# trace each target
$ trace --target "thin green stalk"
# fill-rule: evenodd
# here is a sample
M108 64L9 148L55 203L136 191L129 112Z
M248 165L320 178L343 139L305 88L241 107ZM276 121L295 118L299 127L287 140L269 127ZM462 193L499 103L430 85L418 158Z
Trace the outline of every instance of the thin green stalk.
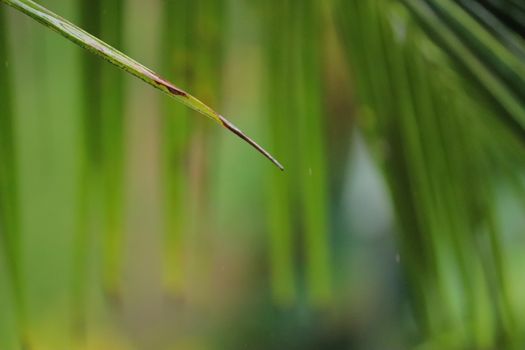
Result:
M8 66L10 57L7 42L7 29L3 8L0 8L0 246L2 250L0 255L5 259L8 276L13 293L17 332L21 346L26 346L27 341L25 337L26 329L23 287L21 276L21 256L18 203L17 198L18 185L14 122L11 102L12 98L11 91L10 72Z
M291 34L287 29L288 17L291 10L290 0L284 1L263 1L265 7L266 31L265 44L267 48L267 60L266 89L269 120L269 133L272 146L289 164L294 161L289 146L293 143L288 132L289 128L293 123L290 105L291 83L289 66ZM297 297L294 268L294 236L293 219L291 205L291 181L289 177L284 177L270 169L267 195L269 244L270 284L273 298L276 303L283 306L287 306L294 303ZM279 7L277 12L275 6Z
M515 314L513 310L506 277L506 267L501 238L503 231L498 227L496 207L494 203L495 193L493 166L492 161L486 149L487 142L493 142L494 134L492 130L486 139L479 137L458 137L461 148L469 151L468 157L462 157L461 161L465 163L465 159L469 159L470 169L469 175L464 178L465 188L476 193L474 205L478 212L470 214L475 223L484 229L478 240L485 239L485 246L478 244L479 263L483 266L486 288L491 296L496 328L499 336L498 345L510 349L516 348L514 343L517 334L514 321ZM459 114L469 116L469 120L461 120L464 124L461 130L472 130L471 121L488 112L480 110L474 106L463 105ZM465 201L473 195L464 193ZM502 146L502 141L495 143L498 147ZM488 121L496 117L488 115Z
M101 72L99 63L94 56L84 54L81 58L82 91L81 108L81 117L82 142L79 159L78 205L76 229L73 246L74 250L74 267L72 291L72 328L74 337L82 339L85 333L86 312L87 264L89 253L90 230L91 224L90 200L94 191L94 178L100 163L101 147L100 126L101 120L100 109L101 93L100 89L101 83ZM96 35L100 35L100 1L81 1L80 5L81 23L86 29Z
M183 292L184 284L184 264L183 253L184 233L188 226L187 189L189 185L186 163L189 144L189 111L182 106L165 101L164 107L163 148L163 180L165 188L164 205L164 214L165 226L163 279L164 287L171 296L180 297ZM194 13L191 9L191 0L165 1L163 11L164 15L162 35L163 69L169 73L168 78L176 77L185 85L189 85L190 53L191 30L190 25L193 21Z
M455 2L447 0L432 2L437 11L463 42L465 46L469 47L475 54L483 60L487 67L500 76L505 83L523 99L525 96L522 92L525 86L525 65L522 58L506 48L503 42L494 36L479 23L476 19L472 17Z
M306 275L310 301L315 305L321 306L330 304L332 296L332 270L330 250L330 228L328 224L329 201L328 203L325 150L325 130L323 114L323 88L321 78L321 63L322 23L321 8L318 2L311 0L294 0L291 15L292 30L294 34L293 49L294 75L293 79L295 95L292 100L295 105L297 114L298 136L299 146L301 150L299 162L299 176L301 180L302 208L302 227L305 235Z
M379 125L375 128L380 130L384 128L384 135L379 132L380 141L383 136L391 148L385 156L384 170L387 176L387 180L391 189L400 231L399 237L400 255L411 286L411 299L414 315L423 334L429 333L431 322L431 313L428 308L426 292L428 276L432 274L429 262L428 249L423 227L424 219L420 213L419 204L412 199L418 190L411 174L411 165L412 160L406 149L407 140L403 134L403 125L400 121L401 105L396 70L391 68L395 64L399 49L399 38L392 31L392 24L391 20L395 20L395 25L403 27L407 26L405 14L396 5L388 8L388 14L393 18L388 18L385 13L378 21L380 28L379 34L382 50L375 53L384 58L386 65L383 88L387 92L382 96L386 99L375 100L373 106L386 104L386 114L376 116L378 123L385 123L384 127ZM380 58L374 65L374 58L365 56L364 60L370 64L367 70L375 70L377 65L382 65ZM367 54L368 50L364 50L363 55ZM376 7L381 8L382 3Z
M103 272L103 279L104 287L109 295L117 298L121 296L121 278L123 258L124 210L123 206L124 200L123 195L125 183L124 174L124 162L126 158L124 150L124 134L125 130L124 117L124 91L123 76L115 67L108 65L102 65L100 73L100 82L99 88L101 101L99 113L100 115L99 132L101 136L101 147L100 151L103 193L105 203L103 217L103 255L104 259ZM122 0L114 0L112 1L103 1L100 10L100 34L106 41L116 46L122 46L123 40L123 27L124 5Z
M497 18L496 15L485 8L479 3L468 0L460 0L459 2L463 8L467 11L483 25L485 29L491 33L498 40L511 52L517 56L525 59L525 44L521 39L518 34L514 32L502 21Z
M213 175L214 162L217 146L217 140L209 131L208 125L204 124L202 119L193 119L195 134L192 140L192 156L189 162L194 170L192 176L191 198L189 201L191 208L190 216L193 223L189 228L192 238L189 243L190 254L199 258L194 260L193 271L201 288L207 288L212 270L212 262L209 254L201 254L212 248L213 237L208 234L212 231L214 212L211 208L211 200ZM198 94L217 105L221 102L220 89L222 79L224 36L226 4L225 0L201 0L192 2L190 11L194 13L189 24L190 28L190 36L194 39L189 42L189 53L193 56L192 69L192 78L189 82L192 89ZM202 217L210 218L202 221Z
M481 86L489 92L514 119L521 127L525 126L525 107L516 95L504 82L500 77L493 75L480 58L473 54L443 22L433 12L424 2L409 0L403 0L407 5L425 24L451 54L462 62L464 66L479 82Z
M407 162L407 167L406 171L410 185L408 193L413 204L413 210L412 217L417 220L417 232L406 231L407 234L415 234L415 236L408 236L407 239L415 239L419 241L421 251L417 253L419 264L422 264L423 274L417 277L423 289L424 305L424 310L416 310L425 314L426 322L423 326L423 334L431 335L434 331L429 291L434 288L434 282L436 277L435 232L432 231L438 223L432 215L431 191L428 182L429 173L425 165L425 160L419 132L419 122L415 113L414 98L410 90L410 81L406 47L403 42L393 42L389 52L389 68L392 73L392 78L395 83L396 116L399 123L399 136L402 143L401 149ZM404 25L409 26L408 20Z
M69 40L118 67L174 98L180 102L200 113L210 118L245 141L271 161L282 170L284 169L281 164L266 151L226 119L199 100L188 93L162 78L157 74L100 40L66 20L43 7L29 0L0 0L5 4L9 5L19 11L24 13L45 26L57 32Z
M406 122L400 123L400 137L403 141L407 160L408 177L412 183L412 196L414 215L418 217L418 232L405 231L406 240L419 240L425 248L420 252L411 252L424 266L423 275L418 277L427 299L428 331L432 334L440 333L441 322L451 322L450 316L451 304L446 295L445 267L441 258L448 245L446 241L449 218L443 206L447 201L444 197L449 179L444 169L441 148L435 132L435 115L427 83L432 78L425 76L431 71L422 59L417 43L420 38L420 31L407 16L403 24L406 28L406 39L396 38L395 46L400 48L400 61L389 66L393 76L390 90L386 90L384 96L388 96L389 91L393 91L394 105L409 110L397 109L393 122L397 118ZM406 16L406 11L401 12L402 8L392 6L389 14L396 16L398 20ZM377 57L395 56L392 50L381 52ZM396 75L397 69L393 67L399 66L403 79ZM383 9L378 5L377 10Z
M422 36L420 31L414 31L411 40L410 64L412 75L411 80L412 94L416 97L415 104L417 114L420 121L419 132L428 174L427 180L432 198L432 208L429 213L434 219L434 224L427 229L433 236L437 273L436 282L438 289L436 290L440 306L434 310L434 318L442 322L451 323L454 317L450 301L450 295L445 292L452 290L447 273L446 263L451 254L451 250L455 253L458 273L464 293L464 301L469 314L476 320L476 310L473 306L474 285L472 272L472 264L468 264L471 251L468 244L468 238L470 231L467 221L467 214L468 202L458 200L456 190L461 180L461 175L452 171L447 161L452 152L446 149L454 143L451 141L445 142L440 132L440 120L446 117L440 116L443 107L435 105L430 84L432 80L430 72L436 72L440 67L431 65L423 54L425 41L426 37ZM449 125L442 132L447 137L456 130ZM454 153L461 154L463 150L459 149ZM445 60L441 64L448 62L445 57L440 57ZM450 112L454 118L460 117ZM458 335L461 330L458 326Z

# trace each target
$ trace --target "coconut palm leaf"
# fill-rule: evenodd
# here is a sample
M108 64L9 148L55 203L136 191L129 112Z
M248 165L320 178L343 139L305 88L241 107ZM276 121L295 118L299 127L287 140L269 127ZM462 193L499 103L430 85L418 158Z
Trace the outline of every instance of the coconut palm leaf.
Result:
M508 269L502 241L504 233L500 225L495 197L502 183L520 184L519 175L525 168L525 97L523 93L525 80L524 48L521 33L517 30L521 8L518 2L504 1L393 0L353 1L340 0L336 7L342 36L358 89L363 129L385 173L397 213L401 254L410 288L413 314L419 326L419 342L424 349L445 348L512 348L517 345L516 316L513 310L513 297L509 290ZM516 21L508 26L501 20L504 14Z
M174 98L180 102L215 121L248 143L271 161L282 170L284 169L280 163L270 154L251 139L225 118L216 112L198 99L161 77L156 73L127 56L114 48L45 8L29 0L2 0L2 2L29 16L47 27L52 29L71 41L114 65L135 76L154 87Z

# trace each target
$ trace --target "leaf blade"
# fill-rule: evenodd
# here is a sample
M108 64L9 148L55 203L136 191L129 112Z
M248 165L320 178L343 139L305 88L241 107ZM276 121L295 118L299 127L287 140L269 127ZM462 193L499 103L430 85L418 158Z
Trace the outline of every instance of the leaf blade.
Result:
M276 165L281 170L285 169L272 155L241 131L225 118L216 112L197 98L163 78L155 72L99 39L83 30L74 24L52 12L46 8L30 0L0 0L2 2L27 15L43 25L53 30L79 46L100 57L112 64L177 100L188 107L213 120L245 141Z

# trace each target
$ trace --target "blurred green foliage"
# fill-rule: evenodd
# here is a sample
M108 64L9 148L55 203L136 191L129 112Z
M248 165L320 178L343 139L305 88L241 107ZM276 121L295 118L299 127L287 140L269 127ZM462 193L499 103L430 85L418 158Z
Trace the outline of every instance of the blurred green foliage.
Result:
M525 343L523 263L523 185L525 125L523 7L519 1L427 0L289 0L251 1L234 0L76 1L42 0L42 4L158 71L236 122L268 148L287 168L283 174L232 137L217 130L187 109L2 5L0 10L0 349L521 349Z

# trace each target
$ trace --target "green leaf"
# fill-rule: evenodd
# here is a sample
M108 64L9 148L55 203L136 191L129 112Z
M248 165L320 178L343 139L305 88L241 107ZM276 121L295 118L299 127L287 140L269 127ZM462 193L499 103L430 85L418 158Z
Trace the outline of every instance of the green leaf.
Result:
M27 15L85 49L96 55L101 57L114 65L135 76L152 86L176 99L180 102L215 121L245 141L266 157L282 170L284 170L283 166L269 153L241 131L229 121L202 102L190 94L161 77L156 73L144 66L97 38L88 33L75 25L40 5L30 0L0 0L4 3Z

